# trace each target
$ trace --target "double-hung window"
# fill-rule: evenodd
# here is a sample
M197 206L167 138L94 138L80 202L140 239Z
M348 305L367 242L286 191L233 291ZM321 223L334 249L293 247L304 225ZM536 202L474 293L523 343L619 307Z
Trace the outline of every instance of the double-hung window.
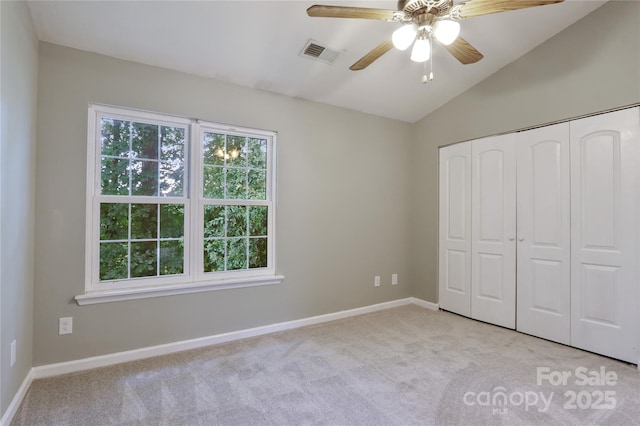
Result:
M275 276L275 168L275 133L113 107L94 105L89 107L88 136L86 277L85 294L75 297L80 304L199 291L240 286L277 283L284 277Z

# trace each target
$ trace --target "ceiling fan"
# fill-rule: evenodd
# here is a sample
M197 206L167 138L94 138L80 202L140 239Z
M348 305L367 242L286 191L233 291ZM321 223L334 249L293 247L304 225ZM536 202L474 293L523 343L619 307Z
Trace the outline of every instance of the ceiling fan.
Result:
M427 62L430 58L434 38L452 55L463 64L469 64L477 62L483 58L482 54L459 35L460 27L459 21L467 18L563 2L565 0L471 0L456 3L452 0L398 0L397 11L373 8L314 5L307 9L307 14L311 17L344 18L354 18L400 22L402 26L393 32L391 39L385 41L365 55L349 68L354 71L364 69L392 48L395 47L400 50L405 50L413 44L411 59L416 62ZM434 79L432 71L428 80ZM422 83L427 81L426 72Z

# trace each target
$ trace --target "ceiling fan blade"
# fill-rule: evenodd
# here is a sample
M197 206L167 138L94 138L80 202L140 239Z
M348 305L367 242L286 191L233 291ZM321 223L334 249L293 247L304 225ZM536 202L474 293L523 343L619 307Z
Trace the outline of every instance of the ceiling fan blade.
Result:
M313 17L346 18L370 19L379 20L392 21L396 12L397 11L390 10L370 8L333 6L323 5L313 5L307 9L308 16Z
M355 71L364 69L392 48L393 44L391 40L387 40L372 50L360 59L350 67L350 70Z
M462 5L461 4L458 10L459 16L461 19L478 16L497 13L534 7L563 2L565 0L520 0L516 1L512 0L470 0Z
M448 45L442 45L446 50L463 64L469 64L476 63L484 57L481 53L472 46L465 40L460 37L458 37L452 44Z

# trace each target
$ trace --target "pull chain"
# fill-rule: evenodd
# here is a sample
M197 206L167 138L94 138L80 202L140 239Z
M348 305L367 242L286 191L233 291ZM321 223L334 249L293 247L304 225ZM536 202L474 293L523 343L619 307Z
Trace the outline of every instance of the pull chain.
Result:
M429 81L431 81L434 79L433 68L433 58L434 54L433 49L433 45L432 41L433 39L430 35L429 39L431 51L430 66L430 70Z
M431 56L429 60L430 64L430 72L428 76L427 75L426 60L423 64L423 69L424 73L422 79L422 84L426 84L428 82L433 80L434 79L433 68L433 47L432 38L430 35L429 40L430 47L431 55Z
M424 73L422 79L422 84L426 84L428 81L427 71L426 66L426 62L427 61L423 62L423 67Z

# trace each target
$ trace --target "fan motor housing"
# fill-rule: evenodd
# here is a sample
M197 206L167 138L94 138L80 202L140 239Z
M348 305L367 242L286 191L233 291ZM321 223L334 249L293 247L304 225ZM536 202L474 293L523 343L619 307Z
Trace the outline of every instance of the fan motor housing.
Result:
M426 12L430 12L434 9L437 9L432 13L439 15L452 7L452 0L398 0L397 6L397 10L402 11L407 14L412 15L423 8Z

